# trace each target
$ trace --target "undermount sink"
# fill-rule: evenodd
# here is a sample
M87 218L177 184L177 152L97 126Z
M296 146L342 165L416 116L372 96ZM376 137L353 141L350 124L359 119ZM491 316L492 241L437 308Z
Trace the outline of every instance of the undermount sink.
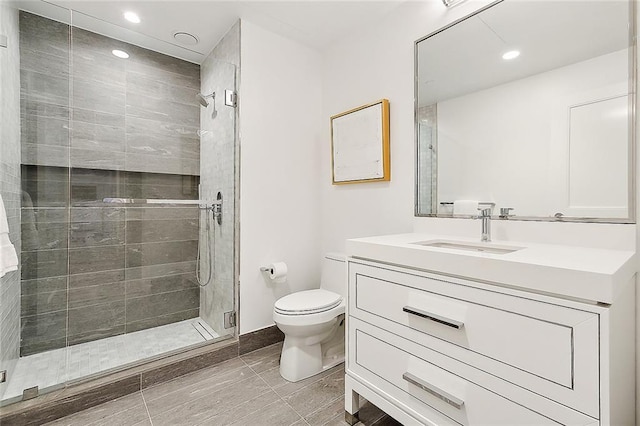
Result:
M451 241L437 240L432 240L428 241L423 241L410 243L423 246L459 250L497 254L508 254L522 249L525 247L503 246L486 243L480 243L476 244L472 243Z

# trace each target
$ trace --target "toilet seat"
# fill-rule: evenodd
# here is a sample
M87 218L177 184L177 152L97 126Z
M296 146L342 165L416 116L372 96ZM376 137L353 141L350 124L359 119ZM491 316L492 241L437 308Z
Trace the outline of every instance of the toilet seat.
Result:
M274 306L274 311L279 314L284 315L307 315L320 313L328 311L340 305L343 300L342 296L336 293L322 289L316 289L292 293L277 300Z

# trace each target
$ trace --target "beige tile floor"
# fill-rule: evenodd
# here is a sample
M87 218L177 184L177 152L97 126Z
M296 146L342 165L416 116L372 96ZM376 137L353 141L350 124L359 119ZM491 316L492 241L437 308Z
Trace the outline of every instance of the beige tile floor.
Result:
M293 384L281 378L278 365L281 344L276 344L196 372L52 422L50 426L74 425L93 426L101 425L118 426L206 425L315 426L344 426L344 366L340 365L311 378ZM363 425L394 426L400 425L368 402L359 412Z

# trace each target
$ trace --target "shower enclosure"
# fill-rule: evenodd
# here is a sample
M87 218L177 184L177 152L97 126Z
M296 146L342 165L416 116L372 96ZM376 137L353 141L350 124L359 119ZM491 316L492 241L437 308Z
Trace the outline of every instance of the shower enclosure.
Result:
M0 406L78 380L234 336L236 254L235 215L236 160L235 108L224 104L224 96L210 96L204 106L196 96L235 90L236 66L210 59L201 66L76 27L73 21L88 23L90 17L49 5L36 13L17 10L3 3L0 18L0 30L7 38L7 47L0 47L3 102L0 192L7 208L12 240L20 252L21 269L0 279L0 371L6 371L6 380L0 384Z

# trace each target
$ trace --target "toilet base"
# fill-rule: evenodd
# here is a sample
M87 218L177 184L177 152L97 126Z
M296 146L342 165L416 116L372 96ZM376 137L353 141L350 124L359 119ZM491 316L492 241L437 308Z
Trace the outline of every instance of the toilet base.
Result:
M344 315L341 315L336 328L330 332L326 339L321 342L310 344L307 337L297 337L289 335L285 336L280 362L280 373L283 378L291 382L296 382L318 374L339 364L344 362Z
M286 381L295 382L311 377L324 371L332 368L344 362L344 354L340 357L333 357L329 359L322 359L326 362L317 362L318 358L311 353L318 353L320 348L307 347L308 351L289 350L285 356L285 349L283 346L283 350L280 367L280 374Z
M285 337L280 363L280 373L283 378L291 382L296 382L312 376L322 371L322 367L321 344L309 345L305 345L300 339Z

